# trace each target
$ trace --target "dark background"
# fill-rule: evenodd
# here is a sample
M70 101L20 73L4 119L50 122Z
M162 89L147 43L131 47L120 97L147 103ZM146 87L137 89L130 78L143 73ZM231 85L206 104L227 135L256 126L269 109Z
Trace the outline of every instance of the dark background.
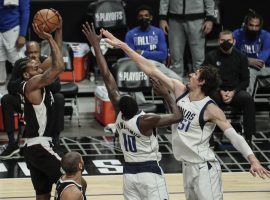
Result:
M45 8L53 8L59 11L63 18L63 40L71 42L86 42L86 41L81 31L81 26L85 19L85 13L86 13L88 4L94 0L31 0L31 9L30 24L32 21L33 15L39 10ZM219 7L221 15L221 23L224 28L228 29L233 30L241 26L243 19L249 8L251 8L255 10L263 16L264 20L264 24L263 28L270 31L270 19L269 0L220 0ZM153 25L158 26L158 18L159 0L124 0L127 19L128 27L129 28L136 26L136 9L139 5L144 4L151 6L153 10L154 16ZM30 40L38 40L37 36L31 31L31 27L27 37ZM122 40L125 34L124 31L121 35L118 31L118 33Z

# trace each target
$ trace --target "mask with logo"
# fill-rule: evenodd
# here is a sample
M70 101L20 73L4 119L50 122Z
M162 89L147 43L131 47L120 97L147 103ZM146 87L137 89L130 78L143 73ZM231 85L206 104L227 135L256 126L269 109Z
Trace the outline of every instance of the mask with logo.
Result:
M252 40L251 41L256 39L260 32L261 31L257 31L246 29L245 31L245 35L248 40Z
M220 44L220 48L224 51L227 52L232 48L233 44L234 43L231 43L227 40L225 41L224 42Z
M150 25L151 21L151 19L149 18L142 18L138 20L138 25L140 26L141 30L145 31Z

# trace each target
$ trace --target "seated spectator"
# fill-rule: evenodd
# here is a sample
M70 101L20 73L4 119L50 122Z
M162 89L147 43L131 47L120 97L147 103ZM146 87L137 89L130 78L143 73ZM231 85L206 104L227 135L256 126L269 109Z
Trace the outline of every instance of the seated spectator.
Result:
M243 27L234 31L233 33L236 41L235 48L247 55L248 59L250 74L250 82L249 86L247 90L251 95L253 93L255 80L257 75L270 75L270 33L262 29L263 24L263 20L261 16L251 9L248 14L245 16L244 21Z
M70 152L66 154L62 158L61 162L61 166L65 174L60 178L56 184L55 200L65 200L67 199L86 200L85 191L87 186L86 182L83 178L82 175L83 170L84 172L84 162L81 155L77 152Z
M125 42L134 50L145 58L153 60L157 62L156 65L163 73L169 75L167 76L177 79L181 78L173 71L167 68L162 64L158 63L165 63L167 56L167 46L163 30L157 27L150 25L153 18L152 12L153 13L151 8L145 5L141 5L137 10L137 14L138 26L128 31L125 38ZM138 92L134 95L136 95L136 100L139 104L141 103L145 103L146 101L142 93Z
M246 88L249 83L249 79L248 62L247 57L236 50L232 47L235 43L232 32L228 30L225 30L219 33L219 41L220 47L210 52L206 55L205 64L209 64L214 66L218 68L222 82L219 91L212 95L212 97L216 102L220 106L225 105L229 105L237 108L243 111L243 123L245 138L249 145L251 146L252 138L252 134L256 133L255 122L255 107L254 102L252 98L248 92L246 92Z
M134 50L143 56L143 57L163 63L164 63L167 57L167 46L164 33L160 28L151 25L151 22L153 18L152 13L152 9L145 5L141 5L137 10L137 14L138 26L128 31L125 37L125 42Z
M19 152L18 140L15 141L14 132L14 112L22 113L21 100L19 93L18 95L20 84L23 80L20 74L21 72L21 64L20 64L23 59L20 59L16 61L13 69L10 80L7 86L8 94L4 95L1 99L2 110L3 114L3 119L5 131L7 132L8 138L8 145L5 146L4 149L0 155L0 159L7 159L11 157L15 154ZM56 127L53 139L53 143L58 146L59 140L59 136L64 127L64 96L59 92L61 88L60 81L57 77L55 82L48 86L54 96L55 101L57 110L57 115ZM32 41L27 43L26 48L26 56L32 59L39 60L42 64L44 71L51 65L51 58L49 57L47 58L40 55L40 45L36 42Z

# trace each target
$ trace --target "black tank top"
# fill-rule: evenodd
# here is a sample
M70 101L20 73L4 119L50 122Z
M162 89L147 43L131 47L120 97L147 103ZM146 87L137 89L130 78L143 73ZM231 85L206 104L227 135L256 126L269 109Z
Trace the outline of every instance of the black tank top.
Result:
M67 180L63 181L61 178L57 181L56 185L55 200L60 200L61 195L64 190L70 186L74 185L82 192L83 200L86 200L86 195L84 194L82 190L82 186L77 183L73 180Z
M45 87L45 88L42 89L42 92L44 100L43 101L46 108L46 114L45 118L47 122L46 122L44 131L41 133L39 133L39 129L41 125L42 121L43 120L40 120L36 113L32 103L28 101L24 94L24 88L25 84L28 84L26 82L22 82L20 86L20 93L23 102L24 118L26 124L25 127L25 132L24 137L27 138L31 138L41 136L52 137L54 131L56 118L55 115L56 115L55 110L55 105L53 96L49 89Z

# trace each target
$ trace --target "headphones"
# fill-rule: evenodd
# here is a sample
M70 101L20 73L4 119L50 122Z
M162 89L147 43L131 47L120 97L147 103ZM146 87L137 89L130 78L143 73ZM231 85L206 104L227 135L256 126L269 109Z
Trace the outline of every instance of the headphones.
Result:
M263 19L261 15L260 15L255 11L251 9L250 10L249 8L248 13L244 18L243 23L243 27L245 30L248 23L251 19L258 18L260 21L260 30L262 29L263 25Z

